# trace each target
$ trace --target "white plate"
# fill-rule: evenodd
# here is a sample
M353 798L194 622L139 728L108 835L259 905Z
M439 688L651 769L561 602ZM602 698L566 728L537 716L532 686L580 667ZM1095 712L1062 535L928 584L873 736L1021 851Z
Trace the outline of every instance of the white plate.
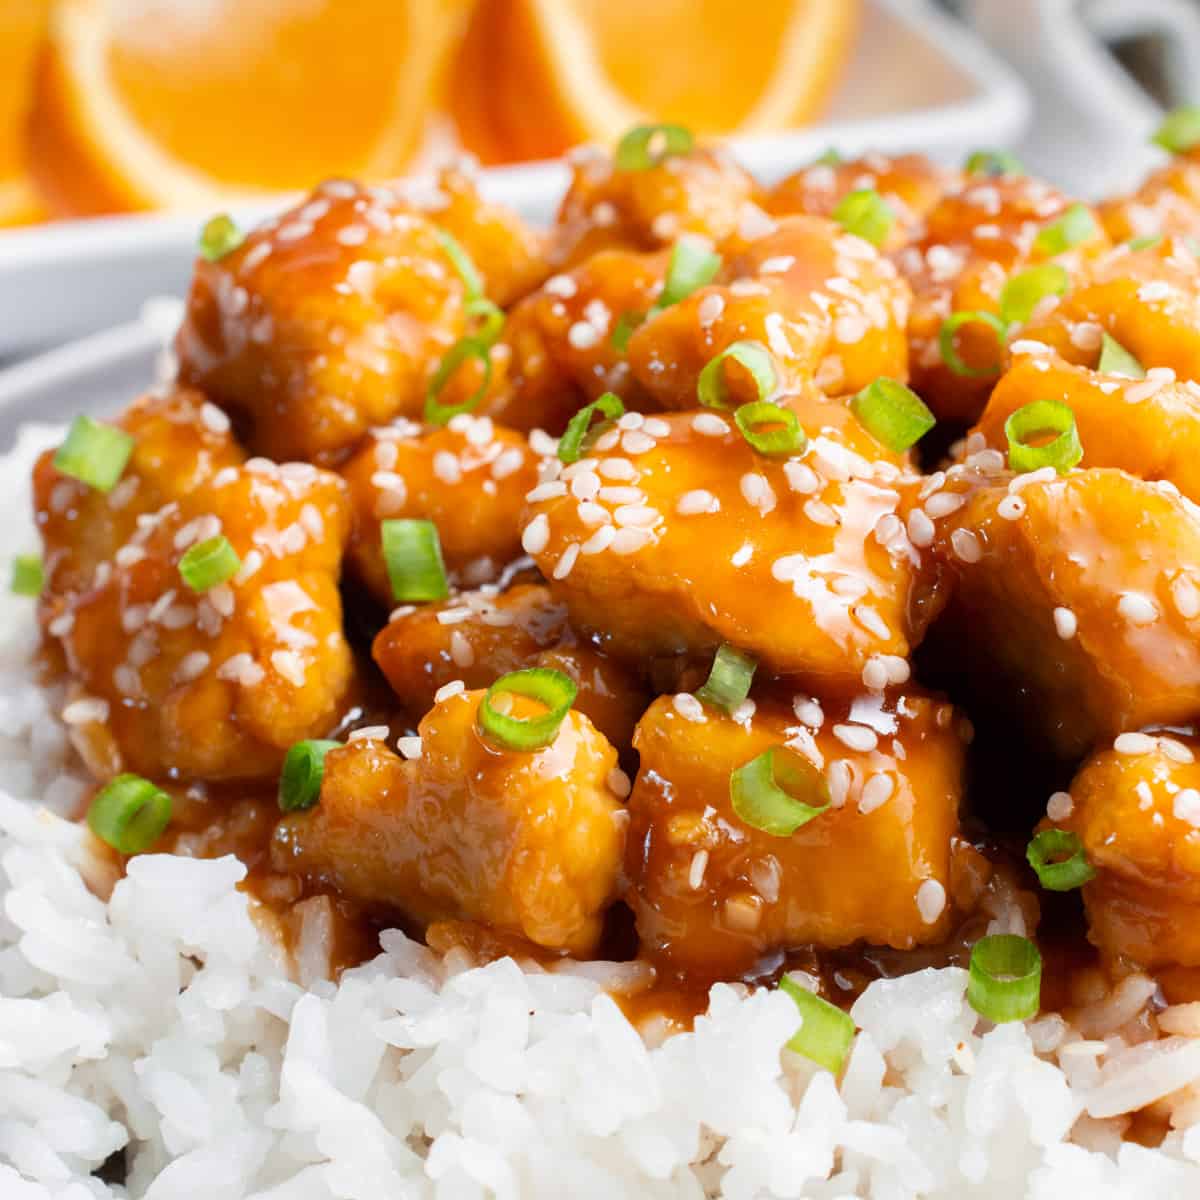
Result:
M867 0L856 55L822 125L794 133L735 141L734 148L746 166L767 181L803 164L832 144L847 153L920 149L941 157L956 157L977 144L1006 144L1018 137L1030 111L1023 83L964 27L924 0ZM0 234L0 358L55 344L133 318L148 296L182 293L190 273L198 222L196 215L152 214L69 222ZM566 180L565 166L555 161L485 171L482 186L486 195L511 204L531 220L544 221L551 217ZM267 209L235 212L240 221L253 224ZM1 390L11 396L11 382Z

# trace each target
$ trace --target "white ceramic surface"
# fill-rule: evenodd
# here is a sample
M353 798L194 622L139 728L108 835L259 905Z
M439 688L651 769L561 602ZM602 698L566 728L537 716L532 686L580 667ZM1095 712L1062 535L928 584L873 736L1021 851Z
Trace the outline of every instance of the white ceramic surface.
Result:
M769 180L801 165L832 144L847 153L919 149L950 159L979 144L1008 144L1020 134L1030 110L1020 79L970 32L926 0L867 0L858 50L823 124L796 133L749 139L734 144L748 168ZM182 293L190 272L198 221L196 215L145 215L80 221L0 234L0 360L132 319L147 296ZM539 163L484 172L483 187L488 195L511 204L532 220L548 220L561 194L567 173L561 163ZM261 208L234 213L247 224L264 214Z

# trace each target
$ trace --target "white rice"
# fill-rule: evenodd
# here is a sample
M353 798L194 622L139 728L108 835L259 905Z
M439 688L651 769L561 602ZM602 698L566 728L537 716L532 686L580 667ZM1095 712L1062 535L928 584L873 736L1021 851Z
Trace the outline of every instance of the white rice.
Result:
M640 1037L601 986L637 974L626 967L570 964L553 973L505 960L482 967L436 956L396 931L383 935L383 954L331 984L321 979L322 901L312 902L298 964L289 964L236 885L245 872L237 861L141 856L116 886L90 852L84 830L58 817L79 800L82 781L65 773L66 740L55 715L63 700L32 683L27 661L35 642L31 603L0 594L0 1188L2 1200L91 1200L108 1197L222 1200L613 1198L812 1197L1182 1200L1200 1195L1200 1123L1170 1132L1159 1151L1120 1141L1130 1111L1171 1093L1176 1119L1200 1117L1200 1039L1177 1036L1133 1046L1154 986L1140 977L1098 1000L1072 1027L1057 1016L989 1030L966 1005L963 970L931 970L871 985L852 1010L860 1031L841 1083L783 1048L799 1021L793 1002L782 994L718 985L692 1034ZM32 429L0 467L0 502L14 518L0 536L0 561L34 545L27 493L29 463L50 432ZM123 1185L105 1184L92 1172L123 1150Z

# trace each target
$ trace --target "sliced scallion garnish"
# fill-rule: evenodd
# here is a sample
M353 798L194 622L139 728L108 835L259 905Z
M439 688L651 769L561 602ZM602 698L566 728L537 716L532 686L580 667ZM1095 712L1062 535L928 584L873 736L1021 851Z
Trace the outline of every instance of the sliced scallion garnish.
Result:
M1163 241L1163 235L1159 234L1150 234L1132 238L1126 244L1131 251L1140 251L1153 248Z
M1076 202L1066 209L1062 215L1039 232L1034 243L1034 249L1047 257L1063 253L1084 242L1099 235L1100 229L1090 209L1082 203Z
M966 160L965 169L968 174L981 174L993 177L1023 174L1025 169L1020 160L1010 152L1001 150L981 149L971 153Z
M41 594L44 583L42 561L38 554L16 555L12 562L11 591L17 595L37 597Z
M1113 374L1138 380L1146 378L1145 369L1136 357L1106 331L1102 336L1102 347L1097 369L1104 373Z
M113 426L100 423L85 415L79 415L72 424L66 439L54 456L53 464L60 473L70 476L101 492L108 492L114 487L124 471L134 447L134 439L126 432Z
M1007 331L1007 326L997 315L983 310L956 311L944 320L939 332L939 348L944 364L956 375L968 378L985 378L998 375L1001 369L998 363L992 366L979 368L973 367L959 355L955 341L959 329L968 324L979 323L986 325L994 331L999 341L1003 344Z
M133 855L146 851L169 825L172 809L171 797L151 782L135 774L122 774L110 781L94 797L87 811L87 823L94 834L123 855Z
M697 381L698 403L707 407L727 409L731 407L726 371L729 363L736 363L749 375L755 386L758 400L767 400L774 392L778 383L774 361L769 351L760 343L748 340L736 341L710 360L701 371Z
M1039 303L1048 296L1062 295L1067 289L1069 280L1066 270L1059 264L1047 263L1024 270L1010 277L1006 282L1001 292L999 302L999 317L1007 325L1028 321Z
M451 262L465 289L466 299L471 300L484 297L484 285L482 277L470 256L458 240L446 231L440 229L436 232L438 239Z
M422 603L445 599L449 593L438 530L431 520L396 518L381 521L381 546L394 599L399 603Z
M814 160L814 165L827 165L836 166L841 164L844 160L843 156L836 148L831 146L824 151L818 158Z
M554 742L562 722L573 705L578 687L570 677L559 671L546 668L529 668L501 676L489 688L478 708L478 721L481 729L493 741L508 750L525 752L539 749ZM495 701L503 694L519 696L534 700L545 706L546 712L527 717L516 717L499 709Z
M802 453L807 444L807 436L796 415L792 410L768 401L754 401L741 406L734 412L734 420L747 443L757 452L766 456L788 456Z
M649 169L669 157L687 154L694 148L694 137L690 130L683 126L668 123L637 126L627 132L621 139L614 154L614 164L619 169L628 171Z
M1074 413L1070 407L1058 401L1045 399L1031 402L1013 412L1004 423L1008 445L1008 464L1013 471L1024 474L1050 465L1060 474L1065 474L1082 459L1083 451L1078 435Z
M854 191L846 195L833 210L832 216L847 232L856 235L878 247L884 243L895 220L895 213L875 189L866 188Z
M1036 873L1042 887L1051 891L1062 892L1076 889L1095 877L1096 873L1087 860L1081 839L1073 832L1057 829L1045 829L1034 836L1027 848L1027 860Z
M916 393L900 382L886 377L881 377L865 387L851 399L850 406L862 425L879 441L894 452L901 453L909 449L936 425L936 418Z
M180 559L178 566L179 573L186 585L194 592L203 593L233 577L241 568L240 558L228 539L222 535L218 535L191 546Z
M806 759L783 747L772 747L732 772L730 778L730 796L733 810L746 825L773 836L786 837L828 809L830 802L828 790L822 773Z
M306 810L318 802L322 784L325 758L329 751L339 747L341 743L331 740L308 739L294 744L287 751L281 771L277 796L279 808L284 812Z
M780 980L780 988L793 1000L802 1017L802 1026L787 1044L787 1048L813 1061L836 1076L840 1071L848 1055L856 1033L855 1023L847 1013L797 983L785 974Z
M717 649L707 680L696 693L697 698L731 713L747 698L756 668L756 659L725 642Z
M228 214L223 213L214 216L207 221L201 230L198 241L198 252L209 262L217 262L238 248L244 240L244 235L233 220Z
M650 315L679 302L700 288L711 282L721 267L722 260L703 239L685 236L676 241L671 254L661 294Z
M467 301L465 310L468 317L480 321L471 336L484 347L489 348L497 341L505 325L505 314L495 303L484 297L477 297Z
M443 358L428 385L425 402L424 418L427 423L440 426L447 424L455 415L472 412L486 395L491 382L492 368L489 345L474 336L465 336L454 343ZM482 378L479 384L467 399L458 404L448 405L441 403L439 397L458 370L470 361L477 361L482 364Z
M593 415L599 413L606 420L596 429L598 430L620 417L625 411L623 403L614 393L607 392L594 401L577 411L570 420L558 444L557 455L561 462L568 464L575 462L582 456L585 438L588 436Z
M630 339L634 333L646 319L645 314L631 311L626 311L620 315L614 327L610 340L613 347L620 353L625 353Z
M1151 138L1152 142L1175 154L1186 152L1200 143L1200 105L1185 105L1172 110L1165 118Z
M997 1024L1017 1020L1024 1020L1035 1016L1039 1010L1042 963L1041 956L1036 946L1026 938L1011 934L998 934L980 938L971 951L967 997L971 1007L983 1017Z

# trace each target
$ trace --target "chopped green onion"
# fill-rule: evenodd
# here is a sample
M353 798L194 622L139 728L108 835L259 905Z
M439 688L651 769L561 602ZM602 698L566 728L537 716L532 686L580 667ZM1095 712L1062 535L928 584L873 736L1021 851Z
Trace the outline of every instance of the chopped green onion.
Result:
M844 160L843 156L836 148L831 146L824 151L818 158L814 160L814 165L827 165L836 166L842 164Z
M1008 463L1013 471L1024 474L1050 465L1060 474L1065 474L1082 459L1083 453L1072 409L1065 404L1052 400L1038 400L1026 405L1012 413L1004 424L1008 444ZM1031 439L1051 434L1057 435L1049 441L1034 445Z
M41 558L35 554L15 556L12 563L11 592L18 595L38 597L41 593L43 588L43 570Z
M862 425L878 440L894 452L901 453L909 449L936 425L936 419L930 410L912 390L895 380L882 376L864 388L851 399L850 406Z
M1068 273L1060 264L1047 263L1019 272L1008 279L1000 293L999 308L1000 319L1007 325L1028 321L1039 303L1048 296L1062 295L1067 289L1069 281Z
M87 823L95 835L123 855L139 854L149 848L165 830L171 818L172 801L170 796L148 780L134 774L122 774L110 781L94 796L87 813Z
M634 333L646 319L645 314L628 311L621 314L617 321L610 339L612 346L620 353L625 353L630 339Z
M726 642L717 649L707 680L696 693L697 698L731 713L747 698L756 668L756 660Z
M1044 255L1051 256L1062 253L1100 234L1100 229L1090 209L1084 204L1078 202L1073 204L1056 220L1043 228L1038 234L1034 243L1035 250Z
M202 593L232 578L241 569L241 561L229 540L224 535L218 535L191 546L180 559L178 569L183 580L192 591Z
M1139 360L1112 336L1105 332L1102 336L1102 347L1097 369L1101 372L1118 375L1139 380L1145 378L1146 372Z
M286 753L280 777L277 797L279 808L284 812L306 810L318 802L322 784L325 758L329 751L339 747L341 743L331 740L310 739L294 743Z
M769 456L786 456L801 453L807 444L807 436L796 415L791 409L766 401L754 401L741 406L734 412L734 420L747 443L758 453Z
M984 378L998 375L1001 369L999 364L983 368L971 367L958 353L955 340L958 330L965 325L973 323L982 323L994 330L999 341L1003 344L1007 331L1007 325L995 314L980 310L957 311L943 321L939 334L939 348L944 363L955 375L971 378Z
M1185 105L1170 111L1150 140L1172 153L1182 153L1195 147L1200 141L1200 106L1192 105Z
M662 291L650 315L679 302L713 280L722 265L721 257L713 251L703 239L686 236L676 241L672 251Z
M430 520L395 518L381 521L381 546L394 599L400 603L427 602L445 599L449 593L439 536L435 524Z
M1042 964L1041 956L1036 946L1026 938L1011 933L982 937L973 947L970 959L967 997L972 1008L983 1017L997 1024L1017 1020L1024 1020L1035 1016L1039 1010Z
M478 297L468 301L465 306L467 317L479 318L481 322L472 335L476 341L486 348L490 348L498 339L504 327L505 321L505 314L495 303L483 297Z
M223 213L214 216L205 223L199 235L198 248L201 255L209 262L217 262L238 248L244 240L244 235L230 216Z
M778 383L773 357L762 344L754 341L744 340L735 342L709 361L701 371L697 381L698 400L702 406L727 409L732 407L726 377L726 364L730 361L736 363L748 373L755 385L758 400L767 400L774 392Z
M1074 890L1095 877L1096 873L1087 860L1081 839L1075 833L1058 829L1045 829L1037 834L1029 843L1026 856L1042 887L1048 890L1059 892Z
M1158 234L1151 235L1144 235L1130 239L1126 244L1131 251L1139 251L1152 248L1161 243L1164 235Z
M550 745L556 738L560 727L576 698L577 686L570 677L559 671L546 668L529 668L501 676L489 688L479 706L478 717L480 728L494 741L506 749L516 751L531 751ZM500 694L518 695L536 700L546 706L547 712L535 716L520 718L498 710L495 701Z
M793 1000L802 1017L802 1026L787 1044L787 1048L813 1061L836 1076L840 1071L848 1055L856 1033L855 1023L848 1014L796 982L785 974L780 980L780 988Z
M993 177L1023 174L1025 169L1021 161L1010 152L1001 150L987 150L981 149L971 153L966 160L965 169L968 174L981 174Z
M578 461L582 454L584 442L589 433L592 416L598 412L607 420L597 427L597 431L619 417L625 412L623 402L613 392L606 392L597 399L576 412L569 422L558 444L557 455L561 462L568 464Z
M614 165L621 170L644 170L657 165L668 157L688 154L694 147L694 138L690 130L677 124L653 124L635 127L627 132L619 142L614 155Z
M440 229L436 232L438 239L451 262L464 287L467 300L481 299L484 295L484 285L482 277L470 256L458 240L446 231Z
M429 384L426 395L424 417L427 423L440 426L448 423L454 416L473 411L485 396L490 385L492 372L492 364L488 345L475 336L465 336L454 343L441 361ZM483 377L475 391L465 400L458 404L446 405L440 402L439 397L451 379L464 364L473 359L482 363Z
M781 747L773 747L732 772L730 779L730 793L733 810L746 825L773 836L786 837L825 811L831 802L823 774L806 759Z
M134 447L134 439L126 432L113 426L100 423L85 415L79 415L74 421L64 442L54 456L53 465L61 473L72 477L99 491L109 492L121 477Z
M855 190L844 197L833 210L832 217L850 233L858 236L878 247L885 241L895 219L894 211L873 188Z

